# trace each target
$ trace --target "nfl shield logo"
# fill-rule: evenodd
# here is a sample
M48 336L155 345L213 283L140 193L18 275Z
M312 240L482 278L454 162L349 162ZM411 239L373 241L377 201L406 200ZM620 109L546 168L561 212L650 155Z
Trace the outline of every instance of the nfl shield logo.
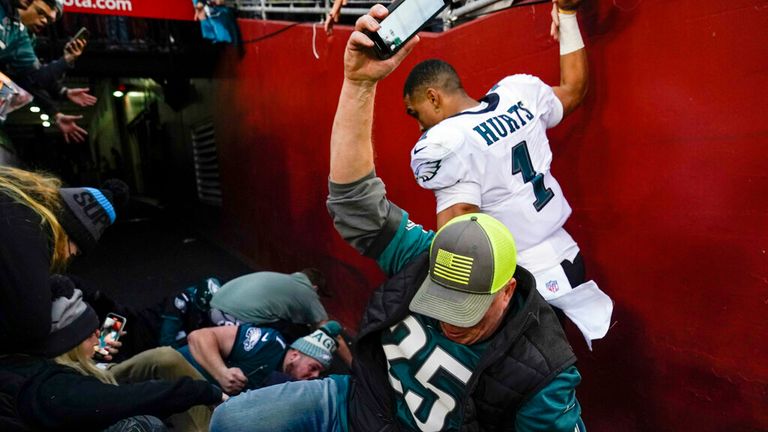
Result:
M555 293L559 291L559 287L557 282L556 280L552 280L547 282L546 282L545 286L550 292Z

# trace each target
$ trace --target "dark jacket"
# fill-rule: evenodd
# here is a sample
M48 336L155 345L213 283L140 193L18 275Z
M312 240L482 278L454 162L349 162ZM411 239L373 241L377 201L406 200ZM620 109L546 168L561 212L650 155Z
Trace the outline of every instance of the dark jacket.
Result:
M27 206L16 202L0 191L0 353L25 352L48 336L51 328L51 291L49 287L49 271L52 255L51 230L41 224L41 217Z
M460 406L463 412L462 431L483 431L514 430L517 409L568 367L574 364L576 359L554 313L537 292L534 277L520 266L514 275L518 283L514 296L522 296L523 306L516 312L507 314L505 321L489 342L488 347L467 385L467 396ZM357 342L354 347L353 382L349 395L349 429L355 432L396 431L403 429L395 417L395 402L388 378L386 358L381 345L381 331L404 319L409 312L408 305L428 271L428 253L423 253L374 292L363 317Z
M212 405L221 401L222 394L220 390L204 381L196 381L186 377L176 381L156 380L133 384L115 385L105 384L90 376L84 376L73 369L42 358L19 355L0 357L0 425L9 426L16 422L17 430L97 430L102 430L123 419L139 415L150 415L162 418L184 411L196 405Z
M60 111L56 101L63 100L65 88L61 85L68 69L72 69L72 65L69 64L62 58L36 69L19 73L10 72L9 76L14 82L30 93L35 97L35 104L41 107L41 109L52 117Z

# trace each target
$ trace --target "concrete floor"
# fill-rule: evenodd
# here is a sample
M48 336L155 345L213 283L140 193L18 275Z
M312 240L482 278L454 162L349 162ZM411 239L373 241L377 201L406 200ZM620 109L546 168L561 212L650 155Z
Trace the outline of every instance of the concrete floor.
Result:
M186 221L168 211L133 202L130 206L119 214L117 222L107 229L94 252L90 255L78 257L70 264L69 272L82 278L90 289L98 289L122 303L136 307L146 306L211 276L217 277L222 283L253 270L244 263L209 241L198 236Z

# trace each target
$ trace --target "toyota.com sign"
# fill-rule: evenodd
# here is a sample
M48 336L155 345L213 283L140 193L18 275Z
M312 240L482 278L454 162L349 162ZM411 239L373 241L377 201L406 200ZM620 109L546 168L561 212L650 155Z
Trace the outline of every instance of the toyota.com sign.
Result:
M68 13L87 13L111 15L120 15L138 17L183 20L192 20L194 16L194 9L192 3L188 0L164 0L160 1L152 0L63 0L64 6L64 11Z

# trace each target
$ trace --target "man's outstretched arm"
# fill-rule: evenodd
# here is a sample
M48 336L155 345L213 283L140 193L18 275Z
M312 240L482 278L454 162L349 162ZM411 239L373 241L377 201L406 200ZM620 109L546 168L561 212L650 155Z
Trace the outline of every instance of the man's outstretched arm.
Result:
M384 184L375 174L371 133L376 83L385 77L401 63L418 41L418 37L413 37L395 56L383 61L376 58L372 50L373 43L362 31L374 31L380 27L376 19L383 19L387 13L386 7L375 5L368 14L359 19L345 49L344 64L345 74L331 136L331 143L328 208L336 229L344 239L364 255L376 259L382 269L389 274L394 274L413 257L428 249L433 234L410 222L406 213L386 198Z
M563 115L565 116L572 112L583 100L587 93L589 80L587 55L581 35L576 15L577 9L582 0L553 0L553 7L552 16L553 20L552 35L560 44L560 84L552 88L563 106Z
M330 172L329 178L331 182L342 184L351 183L372 172L374 168L373 150L371 134L376 83L394 70L410 52L418 41L418 37L414 37L397 54L386 60L379 60L372 50L373 42L362 30L375 31L380 27L378 22L388 14L386 8L381 5L374 5L368 15L364 15L357 20L355 28L346 45L344 59L344 80L333 125L331 137Z

